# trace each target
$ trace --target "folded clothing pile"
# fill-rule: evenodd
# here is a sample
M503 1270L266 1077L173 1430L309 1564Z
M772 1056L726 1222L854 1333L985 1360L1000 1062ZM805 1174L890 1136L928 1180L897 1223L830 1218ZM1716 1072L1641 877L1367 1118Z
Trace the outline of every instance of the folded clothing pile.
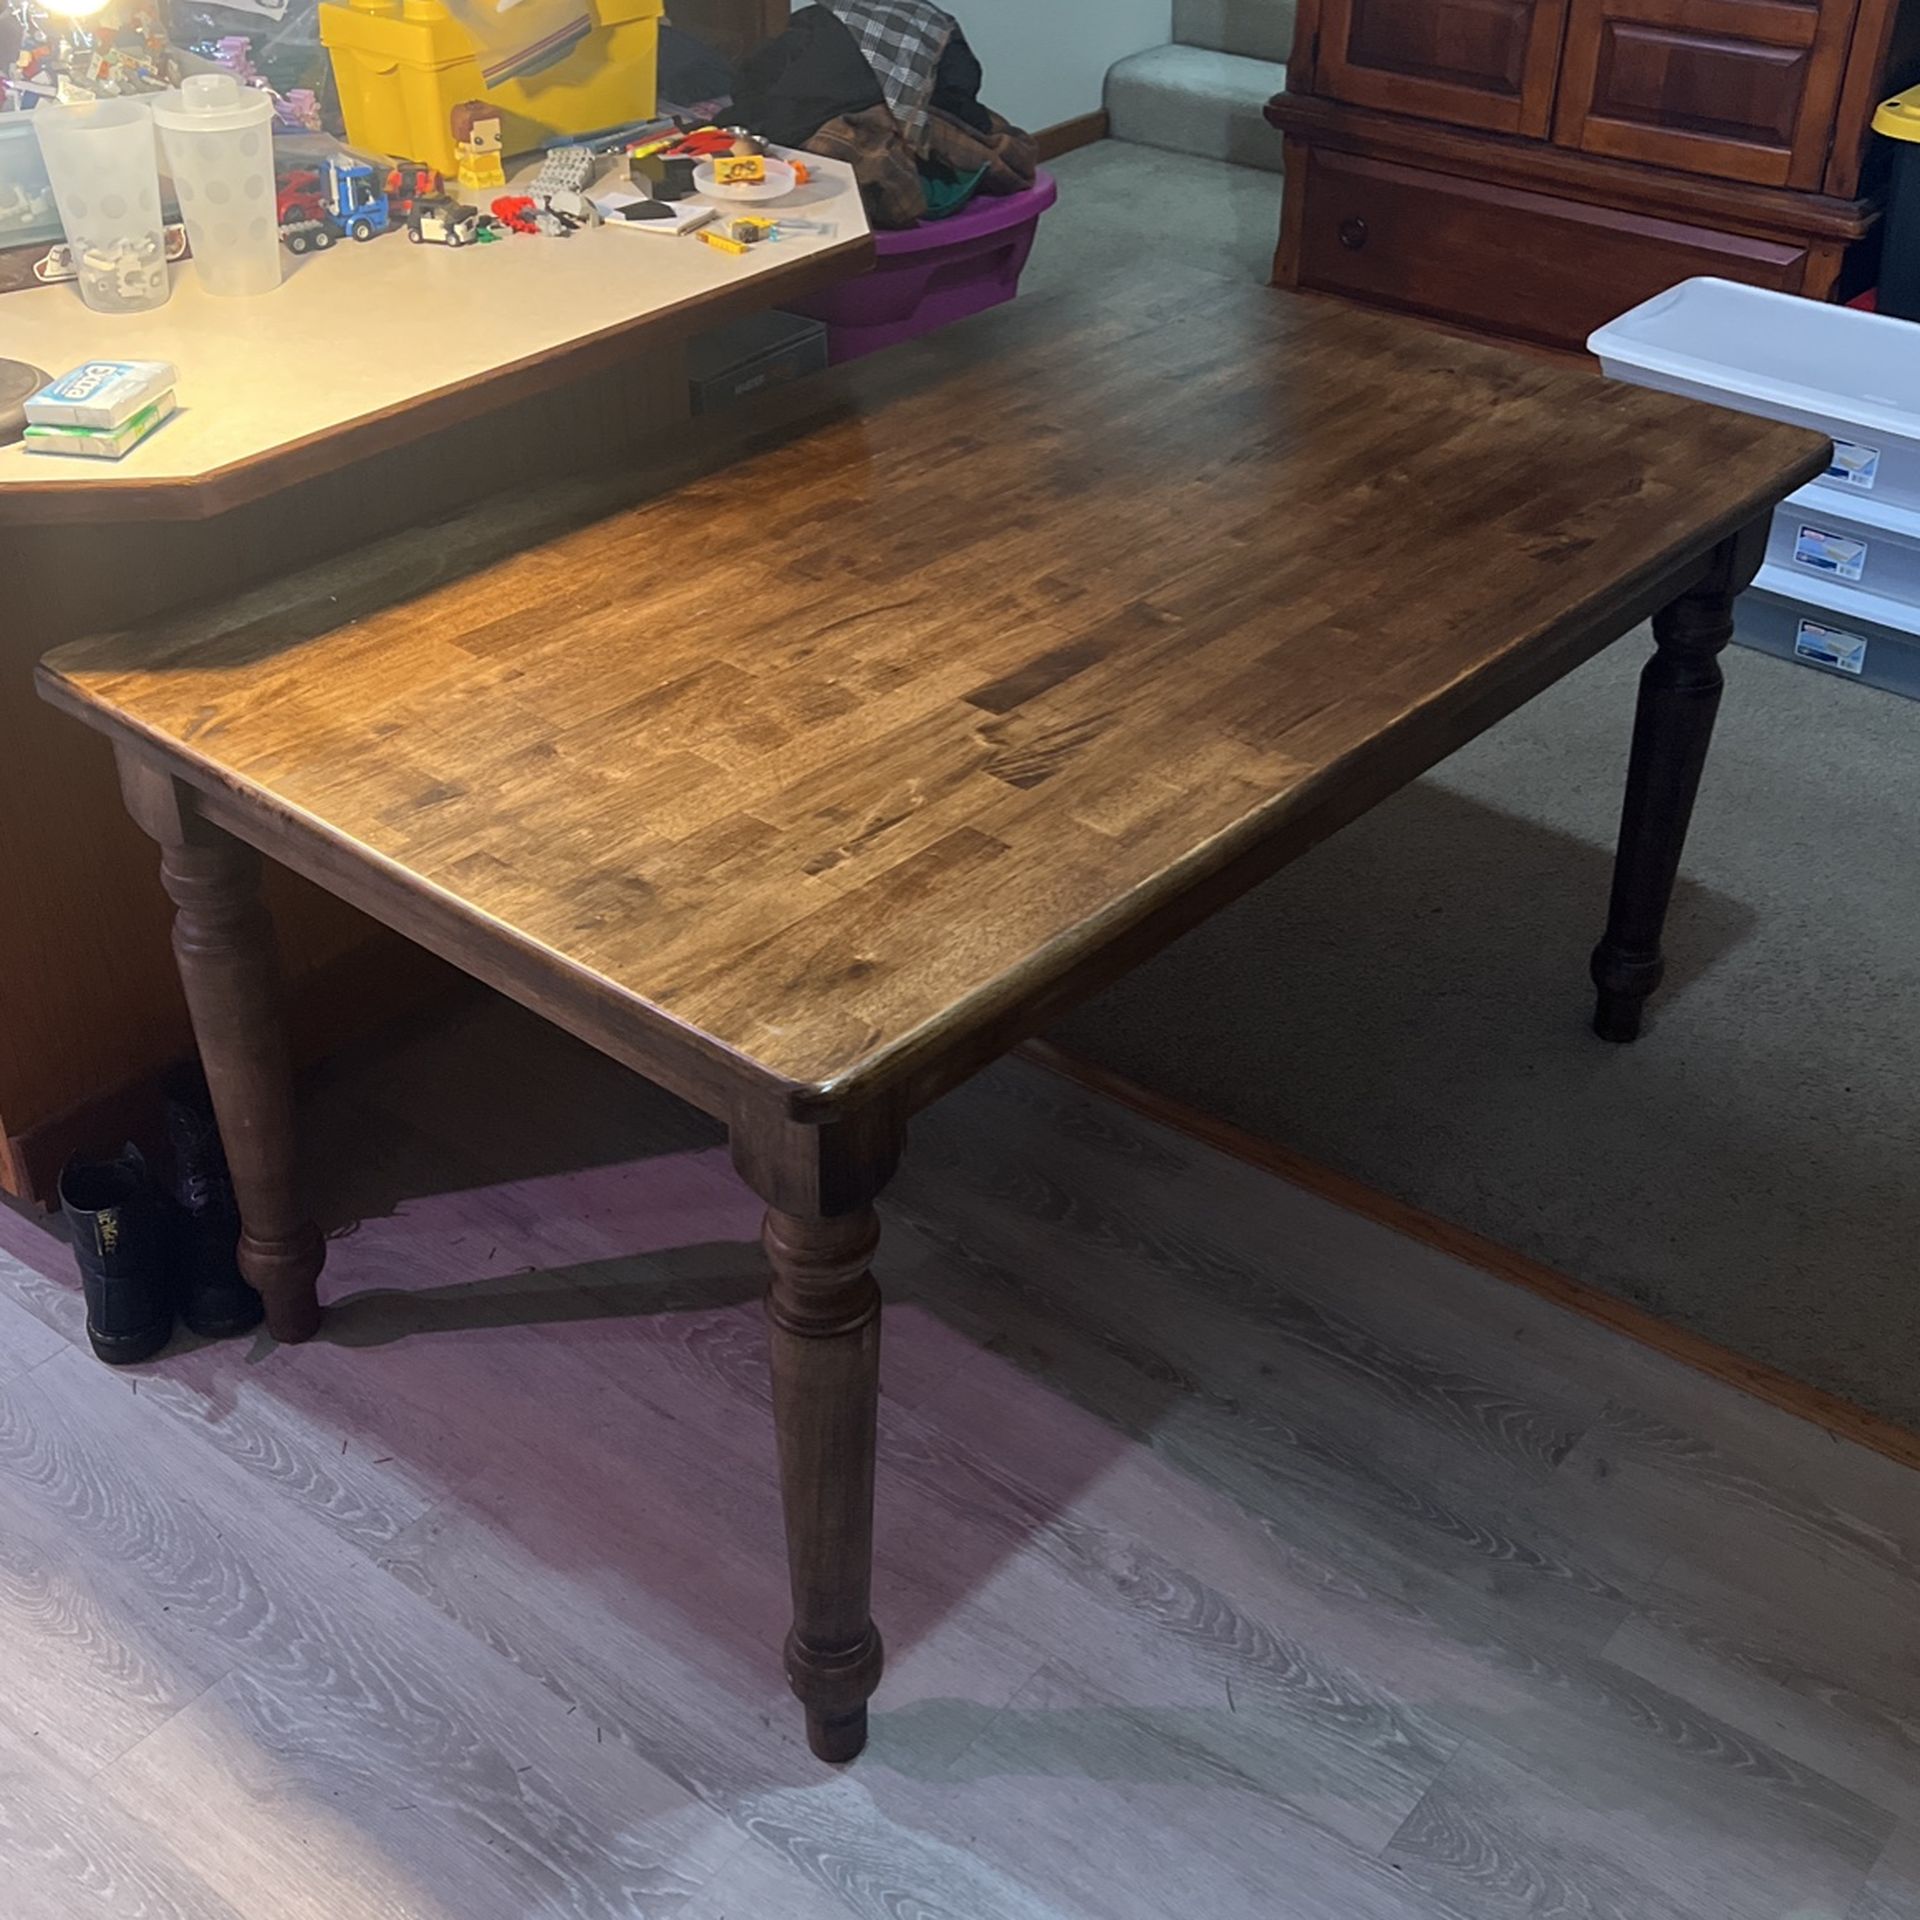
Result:
M1039 162L1034 140L979 101L983 73L955 17L926 0L824 0L795 14L787 31L747 56L736 79L735 120L775 143L840 159L853 165L873 224L896 230L956 212L977 193L1012 194L1032 186Z

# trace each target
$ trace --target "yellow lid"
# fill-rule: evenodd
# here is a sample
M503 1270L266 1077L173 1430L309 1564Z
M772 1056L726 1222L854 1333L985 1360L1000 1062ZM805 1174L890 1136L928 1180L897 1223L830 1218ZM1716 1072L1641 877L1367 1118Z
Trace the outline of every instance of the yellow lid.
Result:
M1882 101L1877 109L1871 126L1876 133L1901 141L1920 142L1920 85Z
M449 64L474 57L474 37L442 0L325 0L319 9L320 38L327 48L351 48L377 56L405 59L415 64ZM586 9L598 27L614 27L663 16L665 0L587 0Z
M349 48L389 60L404 59L415 65L446 65L473 59L473 41L440 0L346 0L346 5L328 0L318 8L321 42L330 49Z

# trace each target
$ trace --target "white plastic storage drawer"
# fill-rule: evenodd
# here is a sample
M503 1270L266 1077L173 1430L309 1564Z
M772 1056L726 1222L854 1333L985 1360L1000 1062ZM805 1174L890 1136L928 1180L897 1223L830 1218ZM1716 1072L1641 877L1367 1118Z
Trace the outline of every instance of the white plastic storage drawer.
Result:
M1804 582L1769 562L1752 587L1735 602L1736 638L1741 645L1912 699L1920 696L1920 611L1870 594L1833 592Z
M1611 377L1822 431L1836 441L1836 463L1815 487L1847 497L1920 509L1920 328L1915 323L1713 278L1685 281L1597 330L1587 342Z
M1820 581L1846 598L1863 592L1920 608L1920 512L1861 499L1847 500L1818 483L1798 490L1775 510L1766 558L1767 564L1795 582Z

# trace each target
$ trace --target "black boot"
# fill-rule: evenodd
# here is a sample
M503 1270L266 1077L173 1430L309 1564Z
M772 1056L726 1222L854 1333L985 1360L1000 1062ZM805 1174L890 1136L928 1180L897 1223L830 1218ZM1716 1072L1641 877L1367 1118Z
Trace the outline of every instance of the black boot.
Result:
M176 1205L175 1250L176 1295L180 1316L193 1332L205 1338L222 1338L248 1331L263 1320L263 1304L257 1292L243 1279L235 1262L240 1222L229 1170L204 1077L196 1063L172 1070L164 1080L166 1130L173 1161L172 1195Z
M83 1282L88 1336L97 1356L110 1364L128 1364L149 1358L168 1342L175 1320L164 1206L137 1148L129 1144L115 1160L71 1158L60 1177L59 1196Z

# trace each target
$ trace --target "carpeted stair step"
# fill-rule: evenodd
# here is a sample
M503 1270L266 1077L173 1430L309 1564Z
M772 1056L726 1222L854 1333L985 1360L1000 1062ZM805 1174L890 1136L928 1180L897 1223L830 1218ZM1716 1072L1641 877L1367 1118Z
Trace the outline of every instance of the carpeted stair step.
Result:
M1289 57L1296 13L1295 0L1175 0L1173 14L1174 42L1258 60L1284 63Z
M1285 84L1285 66L1279 62L1173 43L1126 58L1111 69L1106 81L1106 101L1113 138L1278 171L1283 163L1281 135L1264 120L1263 108Z

